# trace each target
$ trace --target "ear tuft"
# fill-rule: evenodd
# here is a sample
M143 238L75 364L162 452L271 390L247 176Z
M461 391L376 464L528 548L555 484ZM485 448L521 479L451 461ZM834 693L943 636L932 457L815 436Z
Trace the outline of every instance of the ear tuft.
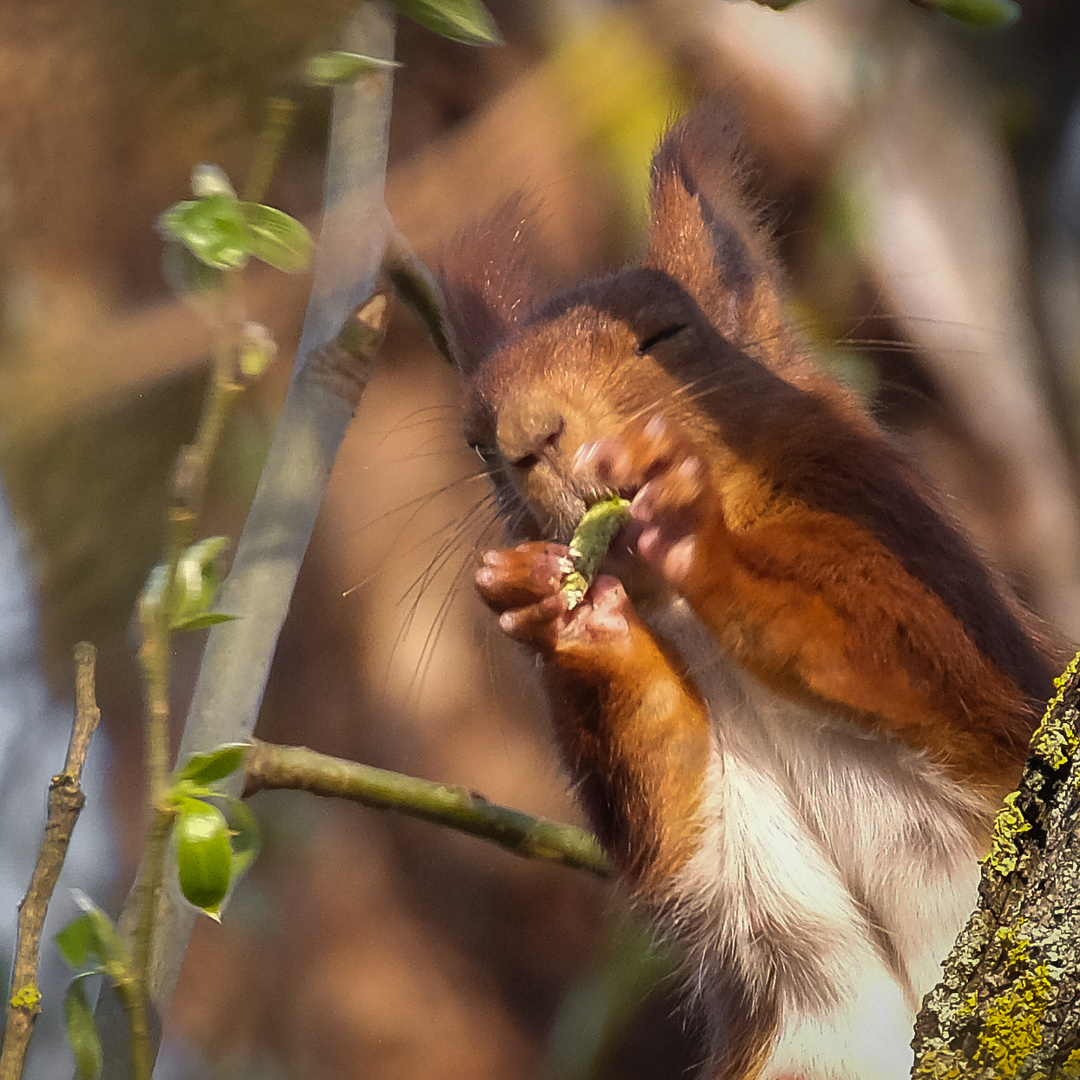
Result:
M483 360L514 328L525 320L532 308L535 288L531 272L525 224L525 201L520 195L512 198L486 218L461 233L442 255L437 272L445 303L450 338L458 368L463 376L469 377Z
M738 125L723 104L707 98L667 133L653 159L651 201L653 217L646 265L663 270L685 287L728 340L743 347L774 339L782 324L775 284L777 272L759 210L747 193L747 171L742 154Z

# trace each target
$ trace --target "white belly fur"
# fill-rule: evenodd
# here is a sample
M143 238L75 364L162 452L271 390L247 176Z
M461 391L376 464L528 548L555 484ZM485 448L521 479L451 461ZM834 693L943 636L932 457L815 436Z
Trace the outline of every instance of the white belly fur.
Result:
M702 802L706 824L701 847L677 877L668 918L672 932L685 947L702 1007L710 1011L710 990L735 978L755 1000L775 1000L779 1017L775 1040L759 1080L795 1075L806 1080L899 1080L910 1075L913 1022L920 1000L939 979L940 964L975 905L979 874L966 821L989 815L990 808L949 779L937 766L896 742L781 699L721 653L684 602L678 600L648 621L680 652L712 713L715 739ZM719 1051L724 1033L713 1032Z

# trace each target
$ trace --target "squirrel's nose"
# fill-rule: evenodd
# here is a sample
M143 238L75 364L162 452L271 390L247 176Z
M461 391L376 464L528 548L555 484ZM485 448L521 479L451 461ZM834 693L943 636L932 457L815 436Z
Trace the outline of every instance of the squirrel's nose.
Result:
M500 451L509 464L516 468L529 469L542 458L558 450L566 427L566 418L559 402L545 390L530 390L518 395L504 407L498 423L497 436Z

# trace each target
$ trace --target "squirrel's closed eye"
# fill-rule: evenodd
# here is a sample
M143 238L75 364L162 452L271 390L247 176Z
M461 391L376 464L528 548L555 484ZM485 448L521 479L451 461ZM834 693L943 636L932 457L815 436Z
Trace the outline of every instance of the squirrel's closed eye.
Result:
M686 324L672 324L642 339L639 343L636 350L639 354L646 354L658 344L671 338L686 329Z

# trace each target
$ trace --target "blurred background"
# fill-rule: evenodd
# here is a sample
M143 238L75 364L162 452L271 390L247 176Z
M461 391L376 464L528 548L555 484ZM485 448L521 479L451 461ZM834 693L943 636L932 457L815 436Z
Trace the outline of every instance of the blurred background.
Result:
M1080 436L1080 10L1072 0L1022 0L1023 20L994 34L964 29L901 0L809 0L782 14L739 0L495 0L504 46L473 50L399 22L388 202L398 225L427 260L462 226L521 189L534 204L539 272L555 285L616 267L641 248L648 158L666 124L702 93L723 93L743 121L753 175L787 271L791 309L831 371L854 384L945 490L955 511L1025 599L1067 639L1080 639L1080 535L1076 462ZM209 331L163 284L156 215L188 193L192 165L211 160L242 180L270 97L309 55L330 45L353 0L187 0L0 0L0 487L0 941L6 958L51 775L61 761L70 716L71 644L86 637L100 647L99 697L104 716L70 880L114 908L129 884L142 829L141 705L130 620L134 597L161 549L167 477L178 447L191 436L205 383ZM432 826L288 792L253 799L265 832L264 851L220 927L201 920L172 1012L160 1076L217 1080L674 1077L697 1060L694 1026L663 987L637 1012L651 968L617 888L582 873L528 862ZM497 535L476 508L484 490L459 435L459 388L408 313L397 309L379 371L345 442L275 661L258 735L468 787L532 813L579 821L552 748L527 662L499 638L468 586L473 548ZM277 337L280 358L231 417L203 532L237 536L289 373L310 281L254 267L245 275L248 311ZM329 94L308 91L267 200L317 227ZM200 633L178 640L176 706L182 717L198 660ZM35 1077L62 1076L45 1020Z

